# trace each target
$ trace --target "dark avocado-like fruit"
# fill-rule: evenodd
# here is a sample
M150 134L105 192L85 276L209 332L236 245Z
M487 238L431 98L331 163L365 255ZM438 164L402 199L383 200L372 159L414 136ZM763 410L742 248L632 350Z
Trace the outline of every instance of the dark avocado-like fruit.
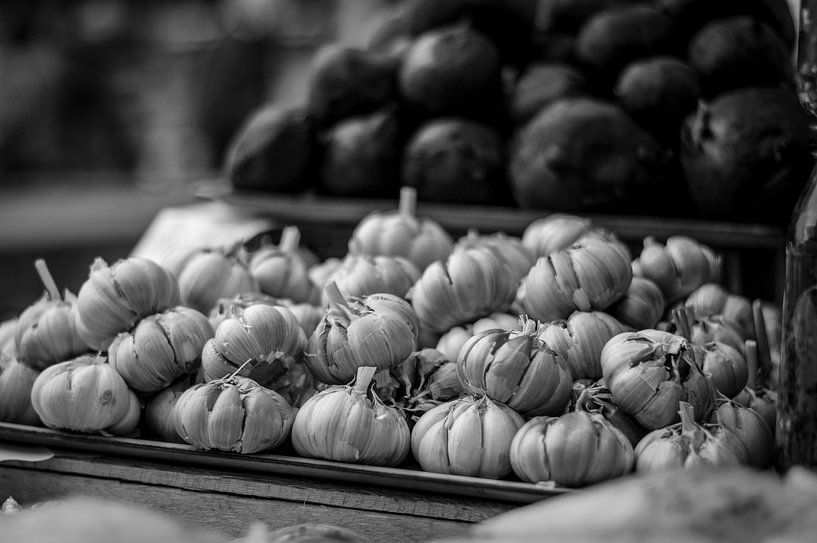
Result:
M675 41L680 48L678 52L685 51L689 40L705 25L716 20L738 16L747 16L767 24L779 35L789 50L793 50L796 33L796 26L787 0L655 0L656 7L673 21L675 29Z
M698 74L704 97L712 97L727 91L743 87L760 86L782 86L791 87L793 83L793 71L791 58L788 49L779 36L767 25L753 18L743 16L717 20L705 25L691 40L688 50L688 57L690 65Z
M386 107L397 102L397 92L396 79L399 60L393 57L373 51L349 47L336 43L323 47L312 60L308 96L308 110L320 128L325 129L346 118L367 114Z
M468 25L462 24L433 30L418 37L406 53L399 74L399 90L404 100L417 116L425 118L448 115L465 117L479 120L495 118L497 107L501 104L503 83L500 59L497 50L489 40Z
M285 109L272 104L266 104L252 113L235 135L229 147L226 158L226 172L234 188L292 193L305 191L312 183L312 164L316 154L317 144L312 120L302 108Z
M802 108L794 91L777 88L744 88L720 95L710 102L703 102L695 113L688 117L683 127L680 153L685 177L694 204L702 218L785 224L813 164L807 141L809 117Z
M668 181L668 155L656 140L615 104L592 98L571 98L557 101L543 110L520 131L512 148L510 163L511 185L516 202L522 207L577 212L652 214L675 213L660 206L660 202L672 201L673 186Z
M499 134L490 127L466 119L448 118L439 118L428 122L419 129L406 146L403 159L402 178L404 185L415 187L420 200L453 203L489 205L508 205L512 203L505 170L506 160L505 146Z
M540 0L537 7L535 22L535 32L551 33L555 32L566 33L577 33L585 22L592 16L601 11L611 8L644 3L648 0Z
M349 197L396 198L399 192L400 158L402 148L400 124L394 112L389 109L363 116L346 119L333 126L323 137L323 151L320 170L319 191L324 194Z
M631 117L662 143L673 148L677 147L680 135L680 128L687 115L695 111L701 93L697 75L688 65L674 57L661 56L648 58L634 62L627 66L620 76L615 88L615 94L620 105Z
M612 86L622 69L631 62L648 57L663 54L669 50L672 33L672 24L671 20L646 3L637 5L612 8L601 11L590 18L581 28L575 46L575 55L578 62L603 86Z
M583 75L577 69L565 64L542 63L529 66L515 84L510 95L509 111L514 123L518 126L527 122L542 109L560 98L580 96L588 93L587 83Z
M530 42L537 11L537 0L407 0L404 9L410 33L416 37L432 30L464 22L470 25L491 41L501 57L503 64L524 65L530 54Z

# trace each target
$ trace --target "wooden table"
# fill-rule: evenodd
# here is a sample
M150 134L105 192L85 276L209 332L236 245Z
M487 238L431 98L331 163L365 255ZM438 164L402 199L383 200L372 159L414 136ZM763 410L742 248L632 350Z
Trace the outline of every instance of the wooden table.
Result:
M34 453L54 453L46 460L8 460L0 463L0 499L12 496L24 506L76 494L139 504L169 514L183 521L237 537L245 535L252 522L263 521L272 529L308 522L318 522L345 527L378 542L422 542L441 537L465 534L469 525L521 505L568 492L563 489L508 480L499 481L428 473L409 469L362 466L280 455L247 455L196 451L186 445L132 439L74 434L39 428L0 423L0 445Z

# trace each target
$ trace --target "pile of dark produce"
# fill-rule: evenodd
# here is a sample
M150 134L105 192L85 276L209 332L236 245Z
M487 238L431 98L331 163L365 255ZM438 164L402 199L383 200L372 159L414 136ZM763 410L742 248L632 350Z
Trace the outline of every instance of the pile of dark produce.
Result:
M807 118L793 89L793 55L795 26L786 0L409 0L373 34L367 49L331 43L312 60L309 92L302 106L288 109L271 102L255 112L235 135L225 166L235 188L352 197L396 198L401 185L416 187L420 200L454 203L505 205L564 211L665 215L784 224L813 163L807 147Z

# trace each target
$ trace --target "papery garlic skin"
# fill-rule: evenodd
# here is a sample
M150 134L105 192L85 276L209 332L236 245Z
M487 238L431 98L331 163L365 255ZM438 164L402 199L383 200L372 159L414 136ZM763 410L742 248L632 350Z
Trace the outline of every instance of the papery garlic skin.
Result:
M540 326L538 337L542 340L565 360L570 369L573 379L589 378L596 380L602 377L602 371L600 359L602 350L607 342L613 337L629 329L610 315L604 312L598 311L586 312L578 311L571 314L568 318L545 323Z
M179 287L175 276L168 270L148 259L137 257L130 257L119 261L109 266L102 258L97 258L92 265L89 276L80 288L75 306L77 319L76 324L78 333L92 349L106 350L118 333L129 330L142 318L168 309L179 304Z
M636 462L636 470L642 472L663 471L672 469L713 468L735 466L742 464L746 459L747 453L745 446L735 434L725 427L715 424L700 425L694 422L694 414L687 402L680 402L682 414L680 423L656 430L646 435L635 448Z
M655 328L660 321L665 311L665 304L663 295L657 285L652 281L643 277L634 276L626 293L605 311L622 323L637 330Z
M704 373L708 375L717 391L729 398L733 398L743 390L747 383L748 377L748 365L741 352L727 344L715 341L703 345L703 356L702 369Z
M226 379L195 385L183 393L176 402L176 430L183 440L196 448L206 450L214 449L223 451L250 454L273 449L283 443L289 436L294 416L292 409L285 399L277 393L259 385L251 379L236 376Z
M249 267L250 274L257 281L258 289L267 295L291 299L294 303L304 303L317 304L320 298L320 291L319 286L313 283L309 276L308 269L308 264L299 253L282 251L277 247L265 247L255 252L250 256Z
M634 417L641 425L650 430L662 428L679 420L678 405L681 400L691 403L697 416L704 417L715 407L711 389L700 367L700 350L696 351L696 346L680 336L657 330L643 330L638 332L626 332L613 337L602 350L601 361L604 379L616 404L626 413Z
M635 458L633 447L627 437L600 415L575 410L559 417L535 417L527 421L516 433L511 443L510 460L514 473L523 480L529 482L552 481L565 486L578 487L596 483L628 473L634 468Z
M762 469L768 467L771 463L774 447L774 432L759 413L753 409L742 406L733 402L724 402L716 409L715 416L718 424L733 432L745 446L747 453L747 460L750 465Z
M523 245L519 238L509 236L501 232L489 235L480 235L473 231L458 239L454 249L484 248L492 252L507 265L512 277L512 281L516 286L529 271L536 259L531 251Z
M344 260L340 267L329 276L328 280L335 281L342 294L347 297L359 297L377 293L386 293L405 298L409 290L420 276L420 272L412 262L403 257L382 255L374 256L349 254ZM324 293L322 299L322 305L327 306L330 302Z
M179 377L195 370L200 366L202 349L206 341L213 337L214 332L209 320L205 315L196 310L181 305L163 312L142 319L131 332L123 333L117 336L108 348L109 362L123 378L130 388L140 392L155 392L168 386Z
M189 257L178 276L179 293L182 304L208 315L218 302L219 298L228 298L244 293L261 291L257 279L253 276L242 258L226 254L218 250L201 250Z
M568 248L572 245L585 239L594 238L602 241L619 243L622 250L627 251L626 246L620 243L613 233L594 225L590 219L565 213L553 213L543 218L533 221L525 229L522 236L522 245L528 249L536 259Z
M56 363L66 361L90 350L90 348L80 335L77 328L75 308L76 297L66 290L65 300L53 300L46 294L41 299L25 309L18 317L15 332L15 351L18 358L38 371Z
M203 382L199 372L184 376L172 384L152 396L146 403L143 416L144 426L148 433L164 441L184 443L176 428L176 416L175 409L176 403L183 393L193 386Z
M41 425L40 419L33 407L31 399L31 391L34 383L39 373L38 371L20 362L15 358L0 351L0 421L18 424L31 425Z
M454 326L467 323L491 313L504 311L509 308L515 296L516 284L506 265L491 251L480 248L455 250L446 261L437 261L428 266L409 293L412 305L423 327L435 332L444 333Z
M510 473L510 444L515 434L524 422L522 416L512 409L486 397L466 396L440 405L425 413L416 423L411 434L411 451L424 471L498 479Z
M535 321L526 321L525 330L490 330L474 336L465 343L458 354L457 367L460 380L467 391L477 395L483 394L495 401L505 404L516 411L529 415L553 415L561 413L570 400L573 378L566 361L538 337L538 330Z
M733 294L717 283L707 283L702 285L688 295L683 304L687 307L692 308L694 316L698 320L714 315L719 315L731 322L736 324L743 337L749 339L755 339L753 312L751 302L747 297Z
M637 259L632 264L634 276L644 277L654 282L662 292L666 305L670 304L689 294L705 283L718 282L721 272L721 259L712 249L687 236L670 236L663 245L652 237L645 238L643 248Z
M539 258L526 277L522 280L517 297L526 313L532 318L547 322L565 318L575 311L585 311L604 310L624 295L629 287L632 279L632 270L628 254L615 244L591 238L581 241L564 250Z
M372 366L383 370L400 364L415 350L420 325L411 305L402 298L389 294L378 293L360 298L351 297L343 301L332 304L308 341L305 351L305 361L317 379L328 384L345 384L353 379L359 367Z
M90 433L105 430L122 422L129 413L132 393L123 379L102 357L86 355L72 360L56 364L43 370L34 382L31 392L32 405L44 424L51 428Z
M344 462L383 466L397 466L404 461L410 450L410 433L406 420L399 410L387 407L376 397L369 398L366 394L350 386L336 385L324 390L307 400L297 413L292 431L292 445L300 456Z

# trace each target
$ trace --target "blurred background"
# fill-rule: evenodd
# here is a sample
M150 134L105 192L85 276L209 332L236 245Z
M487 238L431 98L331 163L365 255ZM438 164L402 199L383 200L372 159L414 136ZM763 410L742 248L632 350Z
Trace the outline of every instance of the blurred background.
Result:
M307 64L321 44L334 42L363 45L376 24L399 0L2 0L0 8L0 318L9 318L42 292L32 262L45 256L60 286L77 289L96 255L111 260L127 255L161 207L193 202L190 182L220 175L226 145L248 113L267 100L289 105L304 101L308 78Z

